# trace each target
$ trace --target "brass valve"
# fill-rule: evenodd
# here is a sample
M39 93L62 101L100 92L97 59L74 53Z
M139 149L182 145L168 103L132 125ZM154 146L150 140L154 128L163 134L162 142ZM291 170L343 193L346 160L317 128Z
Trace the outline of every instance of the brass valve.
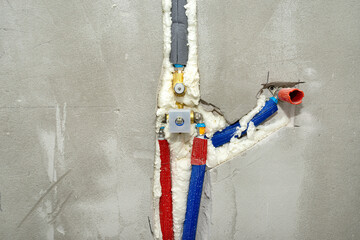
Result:
M181 97L185 95L186 88L184 84L183 85L184 73L182 70L175 70L175 72L173 72L173 78L172 87L175 95L179 97Z

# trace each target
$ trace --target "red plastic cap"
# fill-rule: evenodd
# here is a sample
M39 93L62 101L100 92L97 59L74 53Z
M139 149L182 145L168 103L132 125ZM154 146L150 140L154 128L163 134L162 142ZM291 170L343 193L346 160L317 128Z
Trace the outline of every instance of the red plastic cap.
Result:
M304 96L304 92L296 88L284 88L279 91L278 96L279 100L285 101L295 105L297 105L301 103Z

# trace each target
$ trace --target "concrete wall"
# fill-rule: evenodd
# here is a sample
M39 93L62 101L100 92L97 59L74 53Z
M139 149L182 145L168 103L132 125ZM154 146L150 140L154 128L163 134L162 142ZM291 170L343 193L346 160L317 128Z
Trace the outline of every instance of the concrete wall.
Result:
M152 239L147 217L152 215L151 202L151 183L155 142L154 125L157 87L162 59L162 20L161 1L120 0L106 1L4 1L0 2L0 195L0 239ZM306 95L302 107L297 107L294 127L281 130L246 153L219 167L208 172L211 201L211 222L205 225L209 231L208 239L360 239L360 179L359 144L360 98L358 94L360 69L360 5L358 1L291 1L287 0L253 1L232 1L198 0L199 36L199 58L202 98L220 107L229 120L235 120L254 106L256 92L270 70L270 80L292 81L300 79L308 82L302 87Z

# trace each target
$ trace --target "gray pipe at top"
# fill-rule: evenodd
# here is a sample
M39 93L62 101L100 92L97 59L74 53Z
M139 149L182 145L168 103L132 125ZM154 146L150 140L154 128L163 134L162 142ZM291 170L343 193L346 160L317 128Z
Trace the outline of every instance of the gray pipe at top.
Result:
M172 0L172 11L171 15L172 19L171 36L171 46L170 61L173 65L177 64L182 65L186 65L188 58L188 51L189 53L188 44L188 30L187 32L188 25L188 21L185 12L186 11L184 6L187 4L187 0Z

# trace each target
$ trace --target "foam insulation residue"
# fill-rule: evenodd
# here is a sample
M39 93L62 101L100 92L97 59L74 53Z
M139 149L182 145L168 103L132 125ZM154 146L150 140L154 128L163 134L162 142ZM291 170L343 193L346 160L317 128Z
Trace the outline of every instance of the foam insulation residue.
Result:
M188 0L185 6L186 12L188 19L188 36L189 52L188 61L186 67L184 71L184 84L187 88L187 91L184 97L183 101L186 105L190 106L194 106L198 105L200 98L199 75L197 61L197 28L196 5L196 0Z
M255 115L261 111L261 110L265 105L266 100L265 95L261 95L258 99L257 102L257 106L247 114L240 119L239 122L239 123L241 127L237 129L236 135L242 136L241 135L241 133L247 129L247 126L248 124Z
M154 167L154 173L153 194L154 214L154 230L153 228L154 237L156 237L156 239L162 239L162 236L160 224L160 220L159 203L161 195L160 174L161 162L160 157L160 153L158 141L156 141L156 151Z
M241 139L233 138L229 143L217 148L216 148L211 144L208 145L207 167L211 168L215 167L231 159L237 155L247 150L253 146L260 141L276 131L285 126L289 123L289 118L285 116L282 117L274 122L256 127L250 124L249 129L248 136L240 138Z

